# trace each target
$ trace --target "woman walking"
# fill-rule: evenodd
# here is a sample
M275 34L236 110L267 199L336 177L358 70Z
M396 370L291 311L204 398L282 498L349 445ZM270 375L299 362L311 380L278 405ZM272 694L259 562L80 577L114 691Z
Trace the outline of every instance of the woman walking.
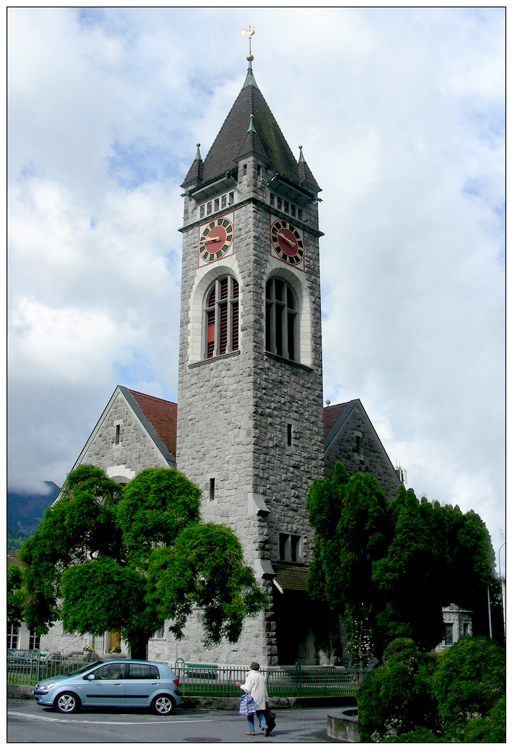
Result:
M260 728L264 732L264 736L268 736L268 728L266 724L265 713L268 696L265 679L259 672L259 663L253 661L250 666L250 670L244 684L236 682L236 686L253 697L255 705L256 715L258 719ZM254 714L248 714L247 717L249 728L247 735L255 735Z

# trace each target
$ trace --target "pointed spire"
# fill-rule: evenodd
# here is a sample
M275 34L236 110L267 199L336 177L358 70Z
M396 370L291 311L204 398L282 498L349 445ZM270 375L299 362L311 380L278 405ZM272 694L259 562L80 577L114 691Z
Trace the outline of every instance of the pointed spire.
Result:
M312 192L317 193L321 191L321 190L304 157L303 151L303 147L299 145L300 153L298 163L298 167L301 185Z
M258 89L258 86L254 77L252 67L252 60L254 59L252 55L248 55L247 59L249 61L247 73L245 81L242 88L248 87L249 86L253 86Z
M183 183L182 182L182 187L187 188L195 185L202 181L203 177L203 160L201 156L200 149L200 143L196 144L197 148L196 154L191 166L185 179Z

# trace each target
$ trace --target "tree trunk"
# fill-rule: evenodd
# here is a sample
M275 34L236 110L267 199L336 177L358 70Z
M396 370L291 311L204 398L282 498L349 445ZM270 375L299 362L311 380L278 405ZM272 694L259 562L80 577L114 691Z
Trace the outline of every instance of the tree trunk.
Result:
M130 642L130 658L134 659L147 660L148 656L148 644L149 638L141 634L140 638Z

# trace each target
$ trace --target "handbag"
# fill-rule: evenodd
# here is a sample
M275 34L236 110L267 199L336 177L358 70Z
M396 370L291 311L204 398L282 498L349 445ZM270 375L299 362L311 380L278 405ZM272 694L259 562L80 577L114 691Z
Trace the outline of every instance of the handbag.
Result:
M266 708L265 713L266 724L268 729L268 733L269 733L275 728L276 724L276 714L270 710L271 709Z
M256 714L256 709L254 700L252 696L248 693L244 693L241 697L239 707L239 714L248 716Z

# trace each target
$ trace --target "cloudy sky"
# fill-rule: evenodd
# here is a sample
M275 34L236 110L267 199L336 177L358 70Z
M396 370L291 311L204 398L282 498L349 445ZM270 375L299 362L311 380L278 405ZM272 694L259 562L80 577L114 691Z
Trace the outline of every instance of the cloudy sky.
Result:
M408 483L420 495L477 511L489 527L496 552L504 540L504 9L486 8L260 8L11 8L8 13L9 237L9 489L38 490L45 479L61 485L117 384L176 400L182 203L180 186L199 143L204 157L244 82L248 39L239 32L252 23L255 78L295 154L299 143L321 188L324 397L334 403L360 397L392 460L407 469Z

